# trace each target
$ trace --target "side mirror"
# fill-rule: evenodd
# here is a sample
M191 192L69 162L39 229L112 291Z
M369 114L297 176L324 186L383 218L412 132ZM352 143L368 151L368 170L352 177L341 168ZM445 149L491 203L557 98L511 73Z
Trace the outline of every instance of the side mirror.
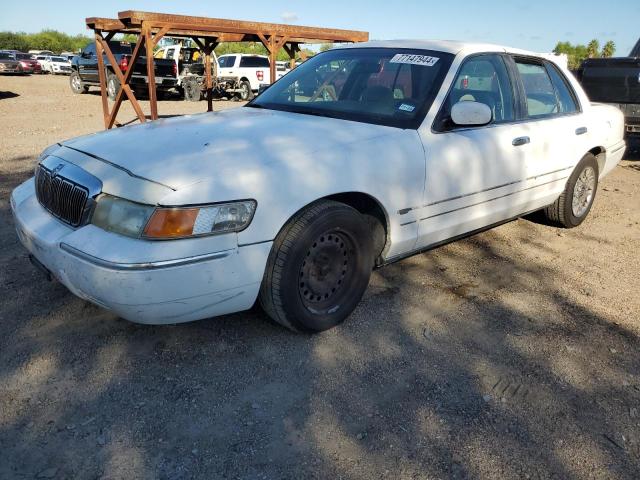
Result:
M483 103L472 101L461 101L452 106L451 113L451 119L456 125L463 126L481 126L489 124L493 120L493 115L490 107Z

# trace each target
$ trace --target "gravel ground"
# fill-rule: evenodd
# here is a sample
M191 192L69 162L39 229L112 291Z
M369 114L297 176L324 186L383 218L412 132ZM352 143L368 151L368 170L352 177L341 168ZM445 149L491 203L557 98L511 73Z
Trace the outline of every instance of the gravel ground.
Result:
M32 174L38 153L49 143L102 128L99 95L72 96L65 77L0 77L0 474L0 478L241 478L340 478L347 479L514 478L603 479L638 478L640 470L640 300L638 285L640 265L640 161L625 160L601 185L593 211L581 228L563 231L543 224L535 215L378 270L360 306L345 325L316 336L295 335L269 322L259 310L184 325L159 327L134 325L71 295L61 284L46 282L30 264L14 233L9 207L9 191ZM164 115L202 111L206 105L164 100L159 108ZM231 102L215 102L216 109L238 106ZM123 118L134 116L127 105Z

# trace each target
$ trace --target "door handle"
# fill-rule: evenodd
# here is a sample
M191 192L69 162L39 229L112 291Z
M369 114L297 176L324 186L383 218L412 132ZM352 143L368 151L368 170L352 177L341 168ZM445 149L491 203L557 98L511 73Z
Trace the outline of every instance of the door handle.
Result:
M520 146L525 145L530 143L530 139L528 136L525 136L516 138L512 141L512 145L515 146Z
M587 127L580 127L576 129L575 132L576 135L582 135L586 133L587 133L588 130Z

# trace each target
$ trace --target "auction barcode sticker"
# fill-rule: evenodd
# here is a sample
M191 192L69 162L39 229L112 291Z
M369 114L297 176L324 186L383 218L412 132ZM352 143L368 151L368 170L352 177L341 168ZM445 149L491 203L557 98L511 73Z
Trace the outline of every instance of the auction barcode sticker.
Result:
M409 54L396 54L390 61L390 63L397 63L418 65L427 66L431 67L431 66L435 65L439 58L430 56L423 55Z

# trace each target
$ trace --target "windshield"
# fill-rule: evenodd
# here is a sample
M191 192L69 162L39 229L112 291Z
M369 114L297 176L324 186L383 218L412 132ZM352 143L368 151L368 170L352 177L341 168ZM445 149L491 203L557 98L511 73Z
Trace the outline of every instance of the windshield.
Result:
M29 60L31 59L31 55L22 53L18 53L17 55L16 53L16 58L20 60Z
M62 57L51 57L51 60L55 62L66 62L66 59Z
M247 106L330 117L405 128L417 128L424 118L433 101L452 62L453 55L437 51L382 48L347 48L328 51L317 55L292 71L265 91Z

